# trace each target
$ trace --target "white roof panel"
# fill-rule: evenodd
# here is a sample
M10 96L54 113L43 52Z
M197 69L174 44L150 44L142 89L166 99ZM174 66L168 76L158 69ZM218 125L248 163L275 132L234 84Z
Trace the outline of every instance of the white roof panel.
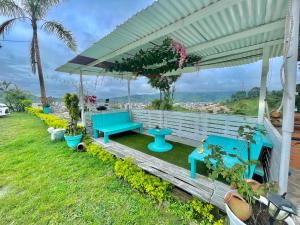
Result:
M187 53L196 54L202 57L200 68L224 67L254 62L262 58L262 50L264 46L272 46L271 57L282 55L285 17L287 4L287 0L158 0L148 7L142 10L122 24L116 27L116 29L84 51L79 56L87 57L89 63L85 64L77 60L73 61L74 66L69 62L57 69L59 71L78 74L81 71L93 71L93 74L105 75L108 74L105 69L94 66L100 63L113 62L120 59L129 57L139 51L137 50L150 48L154 43L159 44L167 37L171 38L178 41L186 47ZM119 73L110 73L110 75L114 74L118 77ZM191 67L185 70L192 70Z

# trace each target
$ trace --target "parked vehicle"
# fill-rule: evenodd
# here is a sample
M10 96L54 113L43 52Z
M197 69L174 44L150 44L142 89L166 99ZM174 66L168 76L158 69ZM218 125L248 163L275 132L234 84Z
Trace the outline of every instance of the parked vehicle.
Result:
M4 104L0 103L0 116L5 116L9 114L9 108Z

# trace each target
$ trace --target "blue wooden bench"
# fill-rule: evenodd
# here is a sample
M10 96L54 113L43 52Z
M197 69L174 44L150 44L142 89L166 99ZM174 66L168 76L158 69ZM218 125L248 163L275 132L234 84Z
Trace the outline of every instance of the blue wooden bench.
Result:
M129 112L113 112L115 113L110 113L98 114L92 115L92 127L93 135L94 139L99 137L99 132L102 132L104 135L104 143L108 143L109 141L109 135L115 134L127 131L138 129L140 133L141 133L143 129L141 123L137 123L130 121L130 119Z
M211 135L208 137L203 145L203 152L201 155L198 151L199 147L198 147L189 155L188 160L190 164L191 168L191 177L195 178L196 172L196 161L204 161L205 157L211 154L211 150L208 148L208 144L222 146L222 150L230 154L234 154L240 158L244 161L248 161L248 145L246 141L226 137ZM261 151L264 144L262 134L258 134L254 136L256 143L255 143L250 144L250 160L258 160ZM242 162L236 157L232 157L228 155L223 156L224 163L227 168L230 168L236 164ZM251 164L249 171L248 168L245 172L245 178L252 178L254 172L257 165ZM216 163L214 160L210 160L213 164Z

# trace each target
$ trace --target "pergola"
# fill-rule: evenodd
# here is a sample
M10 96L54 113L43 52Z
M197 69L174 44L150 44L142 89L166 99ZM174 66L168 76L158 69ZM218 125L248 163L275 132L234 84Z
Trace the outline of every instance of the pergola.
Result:
M258 122L263 124L265 109L266 86L269 67L269 59L273 57L284 56L285 68L284 97L281 152L279 182L280 194L287 191L291 138L293 130L295 103L295 95L298 49L299 23L299 6L300 0L175 0L158 0L129 19L114 30L70 61L56 70L72 74L80 74L82 98L83 104L83 96L82 75L98 75L118 77L128 79L128 88L130 92L130 80L137 75L131 73L107 72L107 66L118 60L132 56L141 49L147 49L155 45L159 45L167 37L171 38L184 45L188 54L194 54L202 57L199 67L192 66L167 73L165 76L176 75L189 72L193 72L201 69L230 67L255 62L262 59L261 85L259 103Z

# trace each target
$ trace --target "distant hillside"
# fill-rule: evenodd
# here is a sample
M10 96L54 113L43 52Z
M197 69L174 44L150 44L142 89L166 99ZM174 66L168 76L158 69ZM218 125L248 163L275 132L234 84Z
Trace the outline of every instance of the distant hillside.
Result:
M204 93L180 92L175 92L175 102L218 102L223 101L229 99L233 93L234 92L210 92ZM131 96L132 102L143 103L148 103L155 99L159 98L159 94L150 94L148 95L135 95ZM126 96L121 96L123 97L119 97L111 98L110 100L111 102L124 103L128 102L128 97ZM40 98L37 96L30 94L29 95L29 99L33 101L34 102L39 102ZM4 102L4 98L3 93L0 93L0 102ZM54 97L55 101L62 101L62 99L60 98L55 98Z
M233 93L234 92L210 92L204 93L180 92L175 92L175 102L218 102L223 101L229 99ZM145 103L151 102L154 98L155 99L159 98L159 94L152 94L148 95L132 95L131 98L132 102ZM124 103L125 103L129 100L127 96L123 96L121 97L117 97L109 99L113 102Z

